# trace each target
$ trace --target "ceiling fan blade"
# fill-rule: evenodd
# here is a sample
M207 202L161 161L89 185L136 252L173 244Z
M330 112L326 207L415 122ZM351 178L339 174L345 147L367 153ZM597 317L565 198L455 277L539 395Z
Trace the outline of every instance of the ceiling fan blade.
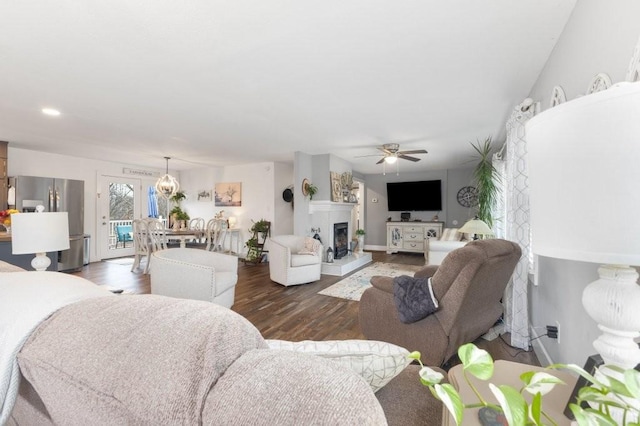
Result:
M393 152L387 149L382 147L378 147L377 149L381 151L387 155L391 155Z
M403 159L415 162L420 161L420 159L419 158L403 155L398 155L398 157Z
M381 158L376 164L380 164L384 162L385 158L385 157Z
M423 149L419 149L421 150L413 150L403 151L399 151L398 154L426 154L429 152Z
M363 155L352 157L355 158L371 157L374 156L378 157L382 154L371 154L367 155Z

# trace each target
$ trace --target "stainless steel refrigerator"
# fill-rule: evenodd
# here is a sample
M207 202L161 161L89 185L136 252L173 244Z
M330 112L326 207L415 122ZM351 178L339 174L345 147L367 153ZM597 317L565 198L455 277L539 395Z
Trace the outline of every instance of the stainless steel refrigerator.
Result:
M34 212L36 206L40 204L44 206L46 212L68 212L70 240L70 249L58 252L58 271L80 270L83 265L84 239L84 181L76 180L40 177L26 176L10 177L10 185L15 188L15 208L21 212Z

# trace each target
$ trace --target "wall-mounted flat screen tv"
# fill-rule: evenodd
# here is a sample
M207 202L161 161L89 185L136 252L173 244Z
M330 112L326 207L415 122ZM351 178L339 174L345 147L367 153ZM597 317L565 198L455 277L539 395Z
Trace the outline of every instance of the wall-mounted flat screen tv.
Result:
M400 182L387 182L387 198L389 211L438 211L442 210L441 180L432 180L428 181Z

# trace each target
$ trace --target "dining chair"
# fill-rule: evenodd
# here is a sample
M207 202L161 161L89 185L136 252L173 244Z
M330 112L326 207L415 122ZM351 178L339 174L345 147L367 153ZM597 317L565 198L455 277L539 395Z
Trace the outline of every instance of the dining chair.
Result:
M140 267L142 258L146 256L146 263L144 269L144 273L148 273L150 258L149 240L148 221L141 219L135 219L132 223L132 230L134 245L134 261L131 270L132 272Z
M226 220L220 219L212 219L207 222L206 237L207 241L205 249L209 251L221 251L222 249L221 243L226 227Z
M194 218L189 221L188 227L190 230L194 230L205 231L205 222L203 218ZM198 238L194 238L190 241L201 243L203 238L199 237Z

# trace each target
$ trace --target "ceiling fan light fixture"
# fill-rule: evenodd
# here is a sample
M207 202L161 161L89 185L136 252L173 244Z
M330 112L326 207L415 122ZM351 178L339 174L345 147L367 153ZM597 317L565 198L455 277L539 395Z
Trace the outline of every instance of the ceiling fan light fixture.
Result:
M171 157L164 157L166 160L166 174L157 180L155 187L158 193L159 193L164 197L168 199L174 195L179 189L179 184L177 180L172 176L168 174L168 162Z
M397 156L395 155L389 155L384 158L384 161L388 164L392 164L396 163L397 159Z

